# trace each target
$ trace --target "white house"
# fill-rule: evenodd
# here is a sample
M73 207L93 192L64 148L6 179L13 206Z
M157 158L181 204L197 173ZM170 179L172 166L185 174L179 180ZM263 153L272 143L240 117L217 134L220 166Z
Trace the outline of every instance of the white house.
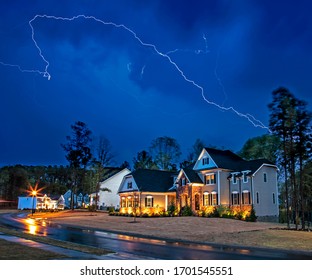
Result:
M103 175L104 180L100 184L100 189L97 195L96 193L91 194L91 204L96 204L96 196L98 196L98 201L97 206L101 209L106 209L109 207L113 207L116 209L120 209L120 200L118 192L119 187L124 177L131 172L128 168L123 168L125 169L112 167L108 167L104 169L104 177Z

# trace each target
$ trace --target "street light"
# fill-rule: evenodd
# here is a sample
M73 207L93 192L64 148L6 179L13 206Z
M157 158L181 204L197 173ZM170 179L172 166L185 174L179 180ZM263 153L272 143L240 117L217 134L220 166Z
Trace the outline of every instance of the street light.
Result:
M37 192L38 191L34 190L31 192L32 196L32 216L35 211L34 206L34 198L36 197L37 193Z

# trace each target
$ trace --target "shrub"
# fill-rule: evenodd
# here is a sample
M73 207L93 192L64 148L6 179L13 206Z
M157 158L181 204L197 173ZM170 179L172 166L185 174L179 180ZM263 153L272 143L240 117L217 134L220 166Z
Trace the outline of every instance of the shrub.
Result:
M88 207L88 211L94 212L98 209L96 209L96 205L92 204L94 205L89 205Z
M211 217L216 217L214 218L220 217L220 214L217 207L214 207L212 214L211 212Z
M173 216L175 211L176 211L176 207L173 201L171 201L170 205L168 207L168 212L170 216Z
M246 216L245 220L251 222L256 222L257 218L256 213L253 206L252 207L252 208L249 215Z
M184 216L193 216L193 212L190 206L185 206L182 210L181 215Z
M108 213L114 213L115 211L114 207L109 207L108 209Z

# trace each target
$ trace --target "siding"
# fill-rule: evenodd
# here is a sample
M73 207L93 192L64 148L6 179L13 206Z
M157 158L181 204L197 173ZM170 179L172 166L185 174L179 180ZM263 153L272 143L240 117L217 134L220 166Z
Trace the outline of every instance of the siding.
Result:
M277 174L275 168L270 167L266 166L262 166L254 175L253 179L254 199L254 206L257 216L278 216L279 213L278 208L278 203L277 180ZM266 172L267 182L264 182L264 174ZM273 192L275 195L275 205L273 202ZM259 203L257 203L257 192L259 195Z

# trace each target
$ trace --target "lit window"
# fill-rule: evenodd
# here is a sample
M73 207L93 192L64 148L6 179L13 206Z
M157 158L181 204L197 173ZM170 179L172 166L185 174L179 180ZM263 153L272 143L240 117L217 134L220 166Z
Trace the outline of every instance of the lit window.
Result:
M232 195L232 205L239 205L239 193L237 192L233 192Z
M127 199L127 207L132 207L132 201L133 203L132 198L130 195Z
M138 196L134 196L134 204L133 202L134 206L132 206L136 208L139 207L139 197Z
M122 197L121 202L121 206L122 208L126 207L126 201L125 197Z
M216 192L212 192L211 195L212 206L213 205L217 205L218 204L218 200L217 193Z
M242 204L250 204L250 192L248 191L243 191L242 196Z
M145 199L145 207L150 207L148 208L153 207L153 197L151 196L147 196Z
M215 174L207 174L205 177L205 184L208 185L216 184L216 178Z
M205 192L203 195L203 206L209 206L211 204L210 201L210 196L208 192Z

